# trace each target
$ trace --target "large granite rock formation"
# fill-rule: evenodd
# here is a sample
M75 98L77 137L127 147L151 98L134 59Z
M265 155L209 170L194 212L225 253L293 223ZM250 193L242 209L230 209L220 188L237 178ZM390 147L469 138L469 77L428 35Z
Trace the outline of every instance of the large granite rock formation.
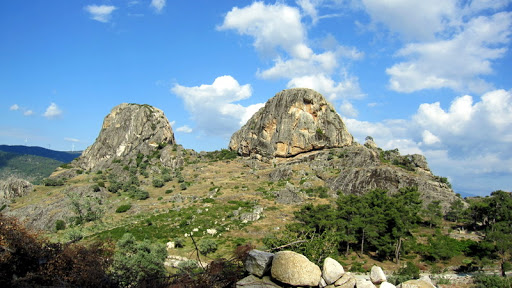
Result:
M5 180L0 180L0 199L6 199L8 200L24 196L29 193L33 190L33 185L29 182L25 180L14 177L10 177Z
M97 170L109 167L113 160L118 159L135 159L139 153L147 155L158 148L171 144L175 144L174 135L170 123L161 110L148 105L130 104L124 103L115 107L111 110L110 114L105 117L101 131L94 144L87 148L79 158L74 161L75 165L83 169L87 169Z
M353 137L347 130L342 120L333 107L321 94L310 89L295 88L282 91L269 100L240 130L233 134L229 146L230 150L236 150L240 155L271 158L278 157L290 157L301 153L328 148L350 146L353 142Z

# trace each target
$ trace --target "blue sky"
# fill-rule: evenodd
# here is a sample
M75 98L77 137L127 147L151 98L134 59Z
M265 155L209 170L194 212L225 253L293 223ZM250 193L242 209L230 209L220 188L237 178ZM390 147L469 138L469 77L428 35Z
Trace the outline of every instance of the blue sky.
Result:
M93 143L99 132L103 119L113 107L123 102L149 104L162 109L171 122L178 143L197 151L226 148L231 135L272 96L284 89L294 87L310 87L322 93L335 107L358 142L362 143L369 134L382 149L399 148L402 153L419 153L425 155L434 174L448 177L456 192L485 195L497 189L512 190L512 57L512 0L476 0L472 1L438 0L344 0L244 1L99 0L95 1L0 1L0 144L40 146L57 150L82 150Z

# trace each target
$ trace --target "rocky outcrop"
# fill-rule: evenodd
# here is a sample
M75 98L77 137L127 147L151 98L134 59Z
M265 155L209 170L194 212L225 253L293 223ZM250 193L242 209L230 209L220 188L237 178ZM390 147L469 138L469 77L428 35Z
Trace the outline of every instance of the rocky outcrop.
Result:
M148 105L130 104L123 103L113 108L110 113L104 119L101 131L94 144L87 148L80 157L73 162L74 165L82 169L89 170L98 170L108 168L114 160L136 159L139 154L148 155L157 149L165 146L168 144L175 144L174 135L170 123L161 110Z
M5 199L7 200L19 197L25 196L33 190L33 185L29 182L25 180L13 177L9 177L8 179L4 180L0 180L0 199Z
M356 278L352 273L344 271L343 266L335 260L329 257L325 259L322 270L303 255L290 251L282 251L274 254L257 250L251 250L244 264L246 270L250 275L236 283L236 288L289 287L302 287L306 286L310 287L347 288L377 287L384 288L394 288L394 285L386 281L386 276L381 268L377 266L372 267L369 277L360 275ZM428 276L424 276L418 280L410 280L401 284L396 287L421 287L436 288Z
M266 103L240 130L233 134L229 146L230 150L236 150L240 155L269 158L280 157L291 157L306 152L328 148L350 146L353 142L353 137L347 130L342 120L333 107L321 94L310 89L296 88L284 90L277 94Z

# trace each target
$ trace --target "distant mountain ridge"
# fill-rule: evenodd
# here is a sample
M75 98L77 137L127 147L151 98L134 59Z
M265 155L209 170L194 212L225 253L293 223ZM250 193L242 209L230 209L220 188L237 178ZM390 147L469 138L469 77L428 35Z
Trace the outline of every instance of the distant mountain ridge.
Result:
M24 155L31 155L43 157L53 159L64 163L68 163L76 158L81 155L82 151L68 152L70 151L58 151L36 146L12 145L0 145L0 151L8 152L13 153Z

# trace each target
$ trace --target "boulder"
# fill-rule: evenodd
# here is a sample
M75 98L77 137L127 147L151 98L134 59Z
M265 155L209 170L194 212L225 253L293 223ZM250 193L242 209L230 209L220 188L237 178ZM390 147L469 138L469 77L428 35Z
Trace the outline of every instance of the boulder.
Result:
M7 199L11 199L24 196L31 192L33 189L33 185L29 182L25 180L13 177L10 177L5 180L0 180L0 198Z
M289 251L280 251L275 254L272 262L271 273L272 277L283 283L295 286L317 286L320 282L322 273L319 267L310 261L304 256L295 252Z
M362 279L357 279L356 282L356 287L359 288L376 288L376 286L370 281Z
M265 273L269 271L271 266L274 255L273 253L266 252L254 249L249 252L245 261L244 266L246 271L259 277L262 277Z
M370 274L370 279L372 283L378 285L387 280L382 268L374 265L375 266L372 266Z
M259 158L291 157L305 152L335 147L340 147L352 145L353 139L339 115L320 93L310 89L300 88L282 90L272 98L268 100L264 107L254 114L248 122L238 131L233 134L228 147L243 156L252 156Z
M402 283L397 286L397 288L435 288L435 286L430 282L422 280L409 280L407 281Z
M280 288L280 286L274 283L270 278L270 277L266 276L262 278L261 279L253 275L249 275L248 277L244 278L236 283L236 287L239 288Z
M324 260L322 272L322 276L325 281L327 285L329 285L336 282L336 281L342 277L345 272L342 265L337 261L329 257L328 257Z
M380 284L379 288L396 288L396 286L388 282L384 282Z
M343 276L334 283L335 287L342 288L354 288L356 284L356 278L350 273L344 273Z

